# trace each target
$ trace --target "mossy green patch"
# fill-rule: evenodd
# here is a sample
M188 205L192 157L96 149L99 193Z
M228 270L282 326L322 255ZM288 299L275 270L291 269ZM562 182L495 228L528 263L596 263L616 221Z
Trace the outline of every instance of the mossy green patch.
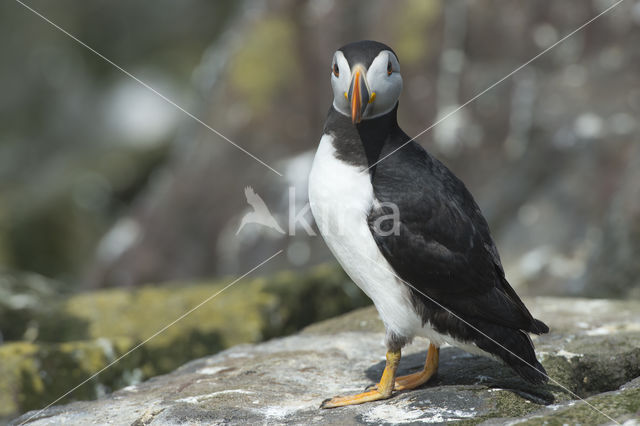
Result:
M394 31L394 49L403 64L413 64L428 56L430 48L427 37L427 31L430 25L434 23L441 13L441 5L439 1L408 0L403 7L398 8L397 14L392 22Z
M144 345L150 348L159 348L174 344L178 340L184 340L187 334L184 330L195 331L202 334L218 334L224 347L244 342L260 340L263 321L261 314L264 310L275 304L274 297L264 292L259 281L240 281L232 287L224 291L224 296L215 297L227 284L203 284L181 287L145 287L130 292L118 289L84 294L70 298L65 305L64 312L87 322L89 338L111 338L127 336L140 341L155 336Z
M36 345L25 342L15 343L0 345L0 417L8 416L18 411L24 404L24 400L26 396L22 391L25 385L24 380L26 378L27 385L37 391L41 391L44 387L41 379L38 375L39 367L38 363L34 360L33 356L38 350Z
M93 341L69 342L58 344L36 344L21 342L8 343L0 346L0 416L8 416L20 411L40 408L61 396L113 361L131 347L131 341L121 340L111 341L104 339ZM61 402L78 399L92 399L105 392L128 383L130 374L125 373L135 368L140 358L132 355L123 359L96 377L74 390L72 396L62 399Z
M491 394L495 397L495 411L492 413L494 417L521 417L530 413L540 408L540 405L533 403L510 391L504 390L497 390Z
M230 68L230 80L233 87L249 104L255 111L261 112L277 98L278 91L296 74L297 62L294 54L296 50L294 41L295 29L292 22L282 18L270 17L257 22L250 30L240 49L232 60Z
M187 285L175 283L159 287L144 287L132 290L112 289L78 294L52 304L57 307L38 314L39 332L35 344L22 342L7 343L0 348L0 416L43 407L124 355L128 355L81 386L60 403L78 399L92 399L103 393L149 377L169 372L190 360L212 354L236 344L260 341L271 337L292 333L313 322L331 317L369 303L368 299L348 279L342 270L334 265L322 265L304 273L283 272L269 278L244 279L227 288L233 279Z
M623 422L629 419L640 417L640 389L630 389L622 391L609 393L592 397L587 400L588 404L582 401L577 401L571 406L565 409L561 409L554 413L542 415L528 420L519 424L530 425L538 425L589 424L599 424L610 423L609 417L614 419L619 422Z
M364 293L351 282L341 268L331 264L325 264L317 267L303 275L290 272L281 272L264 285L265 291L280 301L276 308L268 312L269 322L264 330L265 337L269 338L279 335L285 335L298 331L304 326L333 317L337 315L371 303Z

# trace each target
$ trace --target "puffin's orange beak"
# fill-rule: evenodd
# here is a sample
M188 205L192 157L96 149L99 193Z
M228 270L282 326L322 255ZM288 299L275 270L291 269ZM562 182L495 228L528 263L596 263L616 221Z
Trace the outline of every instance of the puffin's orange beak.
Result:
M368 89L365 81L364 72L362 68L358 66L355 70L349 89L347 97L351 105L351 111L352 123L355 124L360 123L365 110L369 102L370 97Z

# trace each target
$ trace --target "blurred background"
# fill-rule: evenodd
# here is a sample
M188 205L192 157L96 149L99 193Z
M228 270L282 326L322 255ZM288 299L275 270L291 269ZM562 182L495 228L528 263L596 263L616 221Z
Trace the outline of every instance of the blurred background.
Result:
M415 135L613 4L611 0L511 2L506 0L301 1L287 0L260 1L146 0L131 2L30 0L28 5L283 174L279 176L13 0L0 3L0 417L9 418L22 411L43 407L153 333L280 249L284 252L180 324L75 391L62 401L91 398L175 368L188 360L243 342L256 341L292 332L307 324L370 303L334 264L322 238L307 235L300 221L289 226L291 209L313 223L306 208L306 178L332 96L329 81L331 58L337 47L358 39L376 39L392 46L400 58L405 89L400 101L399 122L408 135ZM419 138L419 142L464 180L488 218L510 281L520 294L622 298L640 297L640 0L627 0ZM244 196L247 185L262 197L288 235L252 223L237 231L243 216L251 210Z

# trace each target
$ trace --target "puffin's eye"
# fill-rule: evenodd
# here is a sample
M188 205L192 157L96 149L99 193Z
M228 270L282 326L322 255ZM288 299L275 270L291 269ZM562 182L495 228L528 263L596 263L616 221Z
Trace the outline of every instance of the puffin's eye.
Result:
M389 61L387 65L387 74L390 75L392 74L393 70L391 61Z
M337 77L339 77L339 69L337 63L334 63L333 68L333 74Z

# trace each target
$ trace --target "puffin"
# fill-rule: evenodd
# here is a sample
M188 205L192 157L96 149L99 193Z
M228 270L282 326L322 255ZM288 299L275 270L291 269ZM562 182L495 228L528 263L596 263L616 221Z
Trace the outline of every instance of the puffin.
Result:
M468 189L447 167L406 134L398 125L397 112L403 84L398 57L390 47L380 42L366 40L346 44L334 53L331 68L332 102L310 172L308 192L311 210L319 230L329 249L352 280L373 302L385 327L386 364L379 382L356 395L334 397L324 401L320 408L331 408L387 399L396 392L414 389L426 383L437 373L440 346L447 344L502 361L529 383L542 384L549 380L543 366L538 362L530 334L548 333L549 327L533 317L507 280L486 220ZM425 365L420 371L404 376L396 376L402 348L417 336L426 337L429 341Z

